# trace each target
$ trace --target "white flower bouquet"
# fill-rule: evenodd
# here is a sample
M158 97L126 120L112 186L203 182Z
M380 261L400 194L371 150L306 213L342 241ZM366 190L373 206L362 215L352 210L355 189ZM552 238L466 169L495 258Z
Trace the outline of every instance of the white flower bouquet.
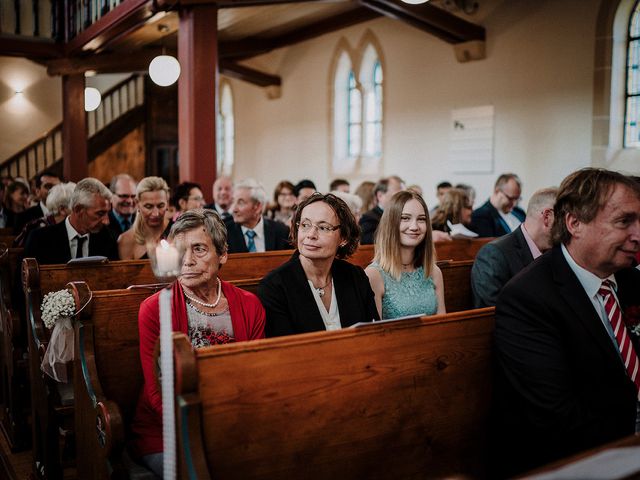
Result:
M67 365L74 357L74 332L71 319L76 313L76 304L73 296L69 290L64 289L46 294L41 307L41 317L46 327L53 330L41 366L43 371L57 381L67 383L69 379Z

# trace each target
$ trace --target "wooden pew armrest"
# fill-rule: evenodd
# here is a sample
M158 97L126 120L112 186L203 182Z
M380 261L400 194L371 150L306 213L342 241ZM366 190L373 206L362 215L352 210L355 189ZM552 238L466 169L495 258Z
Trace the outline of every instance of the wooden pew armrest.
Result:
M122 416L118 405L114 402L106 400L103 402L98 402L95 407L96 421L96 432L98 443L104 450L105 456L108 458L115 455L120 456L124 450L125 444L125 431Z

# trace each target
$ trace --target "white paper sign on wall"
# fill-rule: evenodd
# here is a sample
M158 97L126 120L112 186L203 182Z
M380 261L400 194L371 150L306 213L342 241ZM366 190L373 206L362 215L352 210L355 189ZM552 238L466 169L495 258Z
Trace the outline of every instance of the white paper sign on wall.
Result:
M449 155L451 167L454 173L493 173L494 116L494 106L476 107L452 110L450 132L450 144Z

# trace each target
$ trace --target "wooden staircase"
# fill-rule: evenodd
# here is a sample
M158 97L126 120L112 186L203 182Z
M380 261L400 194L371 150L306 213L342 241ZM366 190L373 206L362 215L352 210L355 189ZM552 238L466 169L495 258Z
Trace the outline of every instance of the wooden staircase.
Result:
M145 104L144 77L139 74L134 74L116 85L104 93L101 104L95 111L87 112L88 154L90 162L107 148L115 143L135 127L145 121ZM0 163L0 175L19 176L28 179L40 172L47 169L52 169L61 173L62 151L62 122L9 158Z

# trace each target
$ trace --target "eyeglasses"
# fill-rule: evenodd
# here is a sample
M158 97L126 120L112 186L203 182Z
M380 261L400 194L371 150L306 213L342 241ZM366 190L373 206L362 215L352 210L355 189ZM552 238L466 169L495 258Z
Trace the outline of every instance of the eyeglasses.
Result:
M204 197L200 196L190 196L186 198L189 200L198 201L196 202L204 201Z
M136 198L136 194L130 194L132 195L124 194L116 194L117 197L123 200L128 199L134 199Z
M296 224L300 231L304 233L308 233L315 227L320 234L327 235L340 228L341 225L334 226L327 223L315 224L309 221L304 221L296 223Z
M507 194L504 190L500 189L499 191L511 202L517 202L521 200L523 198L520 196L511 196Z

